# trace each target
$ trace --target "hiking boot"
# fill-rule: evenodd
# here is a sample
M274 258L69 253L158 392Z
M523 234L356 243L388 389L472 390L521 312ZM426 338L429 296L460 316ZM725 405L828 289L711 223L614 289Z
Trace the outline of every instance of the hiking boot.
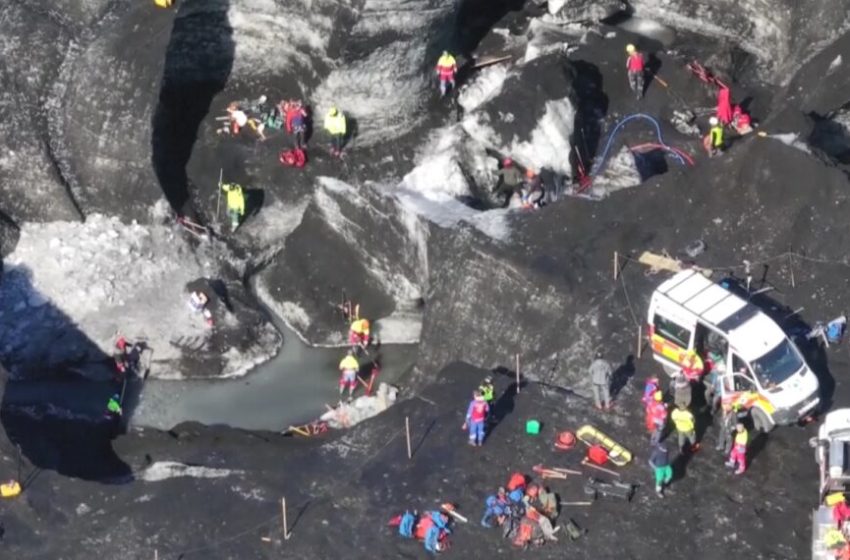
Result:
M741 468L739 468L733 473L736 475L741 475L745 473L745 469Z
M733 468L735 467L735 463L732 461L727 461L724 465L728 468Z
M472 440L471 440L467 443L471 446L477 446L476 442Z
M656 495L660 498L662 498L664 497L663 490L662 486L656 486L655 493L656 491Z

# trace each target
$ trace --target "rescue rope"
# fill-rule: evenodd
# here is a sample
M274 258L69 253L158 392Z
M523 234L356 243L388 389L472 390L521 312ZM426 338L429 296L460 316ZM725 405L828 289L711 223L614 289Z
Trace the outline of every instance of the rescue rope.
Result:
M682 151L669 146L664 142L660 125L656 119L649 115L642 113L637 113L629 115L619 121L610 132L604 149L601 157L594 165L590 173L590 177L595 177L605 166L614 139L619 131L630 121L640 119L648 120L654 126L658 140L657 144L663 149L669 153L683 165L693 164L692 160L688 161L690 158L684 158Z

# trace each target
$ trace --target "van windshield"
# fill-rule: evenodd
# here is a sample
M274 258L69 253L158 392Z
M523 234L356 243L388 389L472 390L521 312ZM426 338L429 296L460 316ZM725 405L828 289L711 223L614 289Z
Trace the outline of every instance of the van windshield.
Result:
M799 354L790 341L786 338L785 340L761 357L752 362L753 370L763 386L769 387L780 384L802 368L804 364Z

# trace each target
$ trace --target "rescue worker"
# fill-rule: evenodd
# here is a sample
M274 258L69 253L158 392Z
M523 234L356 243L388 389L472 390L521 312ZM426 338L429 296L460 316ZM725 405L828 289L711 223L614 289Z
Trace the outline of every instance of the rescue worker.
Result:
M646 422L648 430L651 434L651 441L659 441L663 438L663 433L666 427L668 413L667 406L663 401L663 393L659 390L654 394L652 403L647 408L647 417Z
M476 390L473 394L473 398L468 407L462 429L469 430L469 444L473 446L482 446L485 435L485 424L489 411L489 406L483 398L480 392Z
M456 60L448 51L444 51L438 61L436 67L436 73L438 77L441 98L445 97L449 91L449 87L453 91L455 88L455 78L457 71L457 65Z
M680 405L672 412L671 417L678 435L678 444L680 451L684 449L692 452L697 450L698 446L696 441L695 422L694 415L686 408ZM685 448L685 444L689 445Z
M332 155L339 157L342 153L345 143L347 131L347 125L346 118L342 111L335 107L331 107L326 114L324 121L324 128L331 137L331 151Z
M602 358L601 352L597 352L594 359L589 368L592 386L594 400L594 404L597 409L602 409L604 404L604 409L607 410L611 408L610 399L610 383L613 372L611 365Z
M502 160L502 167L498 170L499 180L493 190L495 194L505 196L504 206L508 205L513 195L521 191L523 179L520 170L514 164L511 158L507 157Z
M493 521L497 526L501 526L509 514L510 501L504 487L499 487L496 494L488 497L485 502L485 511L481 521L481 525L486 528L493 528Z
M349 350L346 355L339 364L339 368L341 375L339 383L339 395L342 396L346 387L348 387L348 400L351 401L357 382L357 376L359 372L360 365L352 350Z
M721 382L721 372L719 368L722 367L717 361L711 358L711 363L707 373L703 379L704 391L704 399L708 410L713 415L718 411L722 397L720 384Z
M832 517L838 529L843 529L845 524L850 518L850 509L843 494L837 494L837 499L832 506ZM829 503L829 498L833 496L832 494L826 498L828 498L827 503Z
M286 104L285 119L286 132L295 137L295 147L301 149L306 147L305 137L307 124L307 113L300 100L295 100Z
M716 116L712 116L709 120L710 127L709 134L704 139L703 144L709 156L714 157L721 154L724 147L724 133L723 128Z
M722 413L719 418L718 435L718 440L715 449L722 452L724 456L728 456L731 452L733 439L732 434L737 423L737 417L730 402L722 402Z
M222 127L216 131L219 134L225 134L238 135L243 127L248 124L248 117L246 113L239 108L238 103L232 102L226 107L227 117L221 117L227 121Z
M736 432L734 438L734 444L728 460L725 465L730 468L737 468L734 474L739 475L744 473L746 469L746 454L749 436L745 426L739 422L736 426Z
M121 406L120 399L120 395L116 394L113 394L108 401L107 406L107 415L113 418L120 418L123 414L123 410Z
M632 44L627 44L626 51L628 56L626 65L628 76L628 80L630 88L635 94L638 100L642 99L645 85L644 80L645 64L643 54Z
M487 375L479 386L478 390L487 404L488 406L488 422L493 422L493 403L495 396L495 388L493 384L492 376Z
M654 472L655 488L656 493L659 497L663 497L663 493L665 486L671 482L673 473L668 450L665 443L660 442L656 442L652 444L652 449L650 453L649 463Z
M226 194L227 211L231 224L231 231L235 231L239 227L241 220L245 213L245 202L243 190L240 185L231 183L224 183L221 188Z
M658 377L654 376L647 378L645 385L641 401L646 408L653 402L654 398L654 394L660 389Z
M351 323L349 331L349 344L353 346L358 346L365 349L370 343L371 339L370 330L370 322L364 318L360 318Z
M675 375L673 383L674 406L688 408L692 401L692 387L690 381L681 370L679 373Z
M549 491L545 486L534 484L529 485L526 503L534 508L538 511L552 520L557 516L558 510L558 502L556 494Z

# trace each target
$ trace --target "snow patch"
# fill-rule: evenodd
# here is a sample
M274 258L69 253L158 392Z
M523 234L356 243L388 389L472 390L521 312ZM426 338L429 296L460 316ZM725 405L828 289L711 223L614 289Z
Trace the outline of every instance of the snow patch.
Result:
M571 176L569 157L571 146L569 139L573 129L575 110L567 97L557 100L547 100L543 115L530 135L530 140L519 141L515 136L509 146L504 146L489 122L489 117L484 114L474 114L467 117L461 123L465 131L473 138L485 146L493 148L500 152L509 154L524 167L528 167L538 170L547 167L567 177Z
M811 155L811 151L805 143L799 140L799 135L796 133L784 133L780 134L770 134L769 137L776 139L785 144Z
M500 93L503 85L509 74L508 65L501 63L487 67L480 71L472 82L461 88L458 97L458 102L463 109L467 112L472 111L496 96Z
M242 471L236 470L196 466L192 466L181 463L168 461L162 461L154 463L139 474L138 478L148 482L156 482L174 478L186 477L201 478L223 478L232 475L237 475L242 474Z
M830 74L836 70L843 63L842 55L839 54L832 60L828 68L827 73Z

